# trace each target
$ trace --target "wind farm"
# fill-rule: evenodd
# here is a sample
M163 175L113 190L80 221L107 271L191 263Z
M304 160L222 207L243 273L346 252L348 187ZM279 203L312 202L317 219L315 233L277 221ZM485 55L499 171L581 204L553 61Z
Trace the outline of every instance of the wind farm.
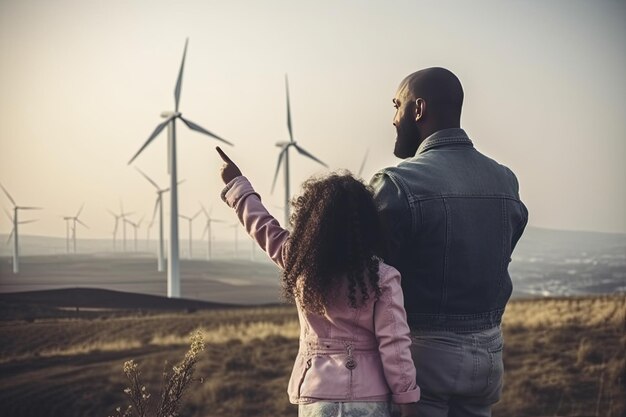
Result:
M626 31L624 2L512 2L400 2L236 2L118 2L22 0L0 4L0 87L0 205L5 213L0 218L0 414L15 417L130 416L126 368L137 365L150 402L159 403L164 374L186 359L189 333L202 330L205 343L179 413L163 413L191 417L294 417L299 413L285 393L301 335L296 307L282 297L284 275L240 224L240 201L223 202L228 191L215 145L224 149L245 175L271 215L286 229L305 180L348 171L365 183L411 161L395 157L402 143L398 118L411 115L420 100L392 103L405 76L424 67L445 66L458 75L465 91L461 124L475 148L512 169L519 180L519 194L530 210L529 223L509 262L502 262L514 285L503 320L505 379L500 402L493 408L493 416L621 416L626 411L624 316L626 309L626 224L624 220L624 55L621 40ZM400 233L421 232L433 209L456 213L456 200L443 196L438 200L408 199L407 204L420 211ZM425 128L439 104L426 99ZM452 238L460 231L454 219L441 225ZM518 127L521 119L533 124L533 135ZM475 248L458 245L453 248L473 254ZM591 198L581 199L580 190L593 190ZM426 151L437 155L443 142ZM416 253L411 262L432 254ZM407 135L428 134L429 127ZM479 19L481 25L458 25ZM421 34L438 34L421 42Z

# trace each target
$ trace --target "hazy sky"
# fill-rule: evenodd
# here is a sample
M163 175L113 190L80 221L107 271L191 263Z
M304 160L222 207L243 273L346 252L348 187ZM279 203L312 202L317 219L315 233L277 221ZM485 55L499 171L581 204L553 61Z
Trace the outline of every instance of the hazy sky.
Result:
M371 151L363 175L368 179L380 168L400 162L392 156L394 138L392 97L400 80L412 71L431 66L445 66L457 74L466 88L462 124L479 150L513 169L521 183L520 195L530 210L530 225L562 229L626 232L626 46L626 3L622 1L312 1L49 1L0 1L0 181L21 205L41 205L45 211L24 213L23 218L41 219L20 229L24 234L65 235L65 226L59 215L73 215L85 201L83 219L91 229L79 231L79 237L110 237L114 221L105 209L118 210L121 198L126 210L150 217L155 197L152 187L127 163L161 119L160 112L173 109L173 92L186 36L190 38L180 106L184 116L235 143L228 151L279 217L283 190L281 181L273 196L269 192L278 154L274 142L288 139L285 112L284 74L289 73L294 134L301 145L334 168L357 170L368 147ZM217 142L178 125L179 177L187 180L180 188L180 212L189 215L199 210L199 201L214 206L215 216L232 222L236 218L220 200L219 160L213 149ZM164 133L134 163L166 187L166 138ZM292 153L292 190L311 174L323 172L315 163ZM2 214L0 233L10 232L10 221ZM231 236L231 230L215 228L217 236ZM201 220L193 224L196 237L202 232ZM8 209L11 203L1 194L0 205ZM187 223L181 223L182 237L187 235Z

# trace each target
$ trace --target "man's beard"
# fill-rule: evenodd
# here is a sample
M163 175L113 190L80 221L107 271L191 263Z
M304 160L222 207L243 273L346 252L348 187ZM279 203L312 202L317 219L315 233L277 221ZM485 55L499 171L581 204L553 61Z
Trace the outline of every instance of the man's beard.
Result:
M413 123L404 123L396 128L397 132L397 136L394 149L394 155L399 158L404 159L412 157L416 154L420 141L420 135L418 127Z

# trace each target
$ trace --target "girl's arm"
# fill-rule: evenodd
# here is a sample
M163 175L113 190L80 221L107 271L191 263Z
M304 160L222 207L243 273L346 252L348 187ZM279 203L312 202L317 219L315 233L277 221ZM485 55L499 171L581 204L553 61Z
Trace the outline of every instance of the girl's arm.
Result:
M374 319L375 333L377 338L385 376L392 393L392 400L397 404L404 404L417 402L420 397L420 390L416 383L416 372L410 349L411 344L410 333L404 308L403 295L400 283L400 273L394 268L381 263L380 268L380 278L379 283L381 291L381 296L376 302L374 308Z
M259 195L254 189L246 177L240 175L229 181L221 194L222 200L226 202L230 207L234 208L240 221L248 233L280 268L284 270L285 249L289 236L289 232L281 227L279 223L267 210L262 203Z

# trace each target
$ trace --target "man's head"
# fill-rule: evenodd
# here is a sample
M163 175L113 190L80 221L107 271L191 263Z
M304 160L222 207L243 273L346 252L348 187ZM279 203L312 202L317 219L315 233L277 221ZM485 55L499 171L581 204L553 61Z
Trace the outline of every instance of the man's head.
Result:
M401 83L393 100L396 111L393 123L397 131L397 137L393 154L400 158L406 158L414 156L421 142L436 131L448 128L460 128L460 119L464 93L460 81L453 73L446 69L437 67L433 67L418 71L406 77Z

